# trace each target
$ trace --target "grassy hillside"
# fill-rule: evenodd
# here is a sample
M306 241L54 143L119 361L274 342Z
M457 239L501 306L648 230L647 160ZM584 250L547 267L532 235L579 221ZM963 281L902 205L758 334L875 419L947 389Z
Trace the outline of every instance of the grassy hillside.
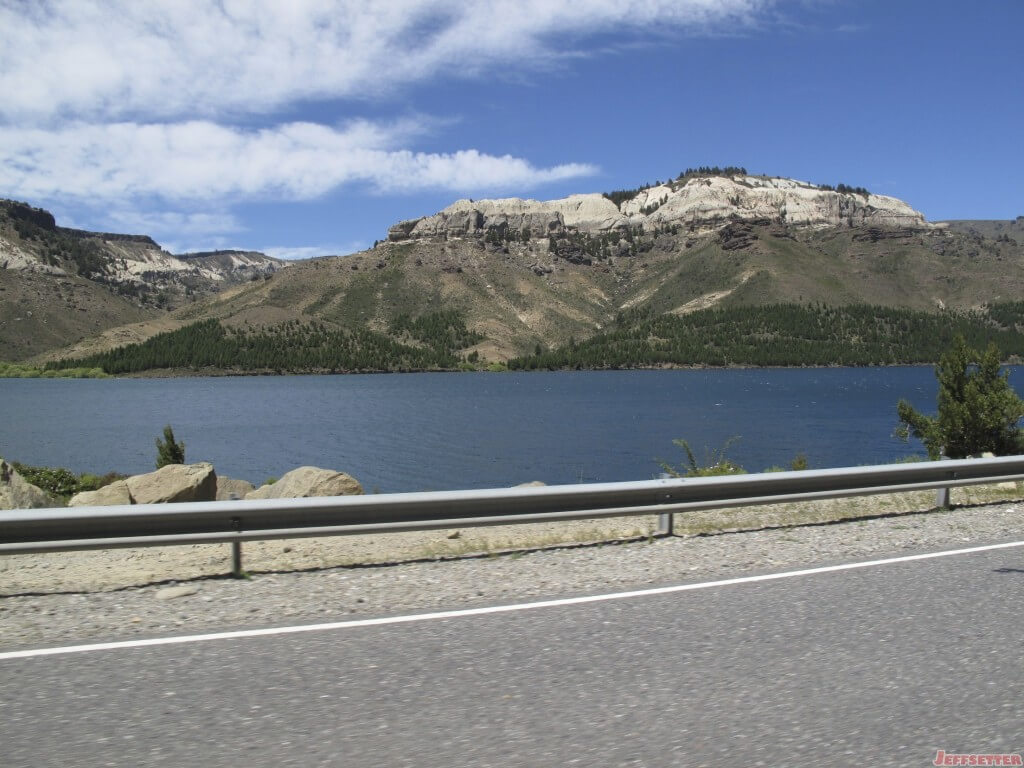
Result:
M390 332L401 317L420 318L444 310L458 313L474 340L457 354L492 361L504 361L594 337L614 326L617 316L635 310L681 317L710 308L756 307L780 304L841 306L868 305L934 313L946 310L971 310L1024 295L1024 242L945 230L857 228L821 229L787 227L773 222L733 222L716 231L690 230L683 224L661 230L589 237L584 235L544 238L472 237L388 242L358 254L299 262L265 280L253 281L186 306L160 318L36 359L80 358L205 320L217 320L225 329L272 328L288 323L322 326L327 333L376 333L404 344Z
M78 276L55 276L0 268L0 360L21 361L53 348L95 335L107 329L156 317L163 313L151 307L139 306L99 285Z
M1024 241L1024 216L1020 216L1012 220L952 220L944 222L951 230L956 232L975 235L981 238L1004 241L1011 240Z

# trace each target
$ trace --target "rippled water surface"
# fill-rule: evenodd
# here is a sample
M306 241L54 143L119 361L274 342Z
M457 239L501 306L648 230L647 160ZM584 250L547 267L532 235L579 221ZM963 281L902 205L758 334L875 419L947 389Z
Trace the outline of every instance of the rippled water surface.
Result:
M788 463L796 453L806 453L812 467L841 466L887 462L921 449L892 439L896 402L903 396L928 413L933 411L936 386L931 367L897 368L438 374L82 380L0 379L0 455L32 464L61 465L77 471L138 473L153 469L156 438L168 422L186 445L186 459L212 461L219 473L259 482L305 464L343 470L359 478L368 490L382 492L503 486L531 480L564 483L649 479L659 474L658 458L678 463L685 457L672 438L687 438L701 459L735 436L728 455L751 471ZM1011 381L1020 392L1024 374L1012 368Z

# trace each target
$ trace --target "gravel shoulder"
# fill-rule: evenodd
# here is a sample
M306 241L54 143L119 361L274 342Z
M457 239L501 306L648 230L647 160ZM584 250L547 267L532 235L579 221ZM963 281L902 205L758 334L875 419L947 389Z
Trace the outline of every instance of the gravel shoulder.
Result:
M0 649L222 630L470 606L702 580L744 573L983 544L1024 536L1024 505L1018 488L956 490L953 503L985 504L922 513L935 494L910 494L677 515L677 536L652 539L653 518L627 518L571 523L370 536L246 543L244 552L250 579L229 579L229 545L213 545L0 557Z

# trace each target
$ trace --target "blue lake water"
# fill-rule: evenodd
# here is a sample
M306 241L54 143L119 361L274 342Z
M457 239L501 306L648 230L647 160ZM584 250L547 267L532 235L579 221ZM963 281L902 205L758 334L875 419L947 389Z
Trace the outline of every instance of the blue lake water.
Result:
M168 422L186 445L187 461L211 460L219 473L258 483L304 464L343 470L357 477L369 491L387 492L506 486L536 479L551 484L649 479L659 475L658 458L680 464L685 457L672 439L686 438L701 460L735 436L727 455L751 471L787 464L798 453L805 453L812 467L847 466L888 462L923 450L892 438L897 400L904 397L926 412L934 412L936 383L930 367L375 375L82 380L0 379L0 455L27 463L64 466L76 471L137 473L153 470L156 438ZM1024 371L1011 368L1011 381L1020 393Z

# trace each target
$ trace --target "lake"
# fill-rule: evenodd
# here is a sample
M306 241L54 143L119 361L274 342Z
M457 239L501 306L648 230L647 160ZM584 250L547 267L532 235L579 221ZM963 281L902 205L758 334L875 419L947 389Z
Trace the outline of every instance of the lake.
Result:
M155 440L169 423L186 447L187 461L211 461L219 473L259 483L304 464L342 470L358 477L369 493L506 486L537 479L549 484L649 479L660 474L659 458L679 465L686 457L672 439L685 437L701 460L712 457L732 437L727 455L750 471L788 464L797 453L805 453L811 467L849 466L889 462L923 450L892 438L897 402L902 396L929 414L935 410L936 383L931 367L767 369L508 373L441 373L376 375L79 380L0 379L0 456L25 463L67 467L75 471L141 473L154 469ZM1021 367L1011 368L1011 381L1019 393L1024 377Z

